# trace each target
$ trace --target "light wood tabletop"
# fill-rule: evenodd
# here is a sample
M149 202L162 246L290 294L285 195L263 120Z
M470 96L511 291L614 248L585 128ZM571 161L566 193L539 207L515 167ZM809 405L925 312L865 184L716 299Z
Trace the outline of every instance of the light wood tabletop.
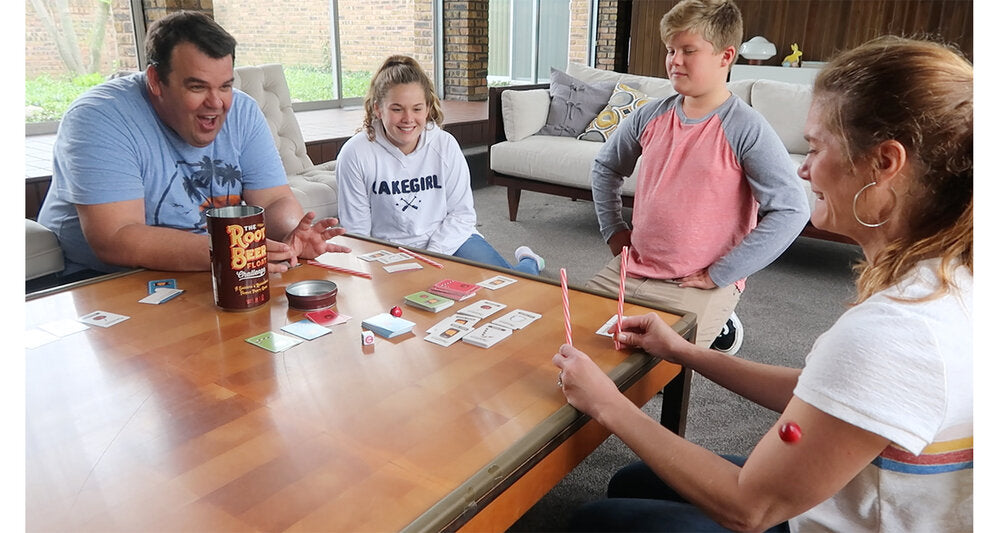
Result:
M504 530L604 440L608 432L568 405L556 384L557 370L549 361L564 339L560 286L551 280L520 276L430 254L444 269L421 263L421 270L392 273L355 256L393 246L344 236L335 240L354 249L337 263L372 273L372 280L305 265L271 276L271 302L247 312L228 312L215 307L210 273L135 271L26 299L26 326L28 330L101 310L131 317L108 328L93 327L26 350L26 524L28 531L369 531ZM617 309L617 301L576 288L570 293L574 345L586 351L639 406L673 380L665 402L664 420L683 423L689 373L637 351L615 351L612 340L594 333ZM276 354L245 342L246 338L279 328L304 318L304 312L289 309L284 288L305 279L332 279L339 287L335 311L353 317L327 334ZM447 348L423 340L427 328L467 305L484 298L508 305L480 325L516 308L541 313L543 317L487 350L461 341ZM520 280L496 291L481 289L476 296L435 314L403 305L403 297L447 278L476 283L500 273ZM361 347L361 320L396 306L403 307L403 317L415 323L414 332L392 339L377 338L373 347ZM173 278L185 293L161 305L142 304L149 280ZM685 336L694 331L694 316L656 311ZM647 313L647 306L626 302L625 315Z

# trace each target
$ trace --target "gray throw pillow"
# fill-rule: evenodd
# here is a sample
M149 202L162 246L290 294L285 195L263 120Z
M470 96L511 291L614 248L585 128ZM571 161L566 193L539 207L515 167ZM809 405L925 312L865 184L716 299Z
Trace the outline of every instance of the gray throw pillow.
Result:
M615 81L599 82L591 85L552 67L550 75L550 89L551 101L545 126L538 133L543 135L576 137L581 134L595 117L602 111L609 101L615 85Z

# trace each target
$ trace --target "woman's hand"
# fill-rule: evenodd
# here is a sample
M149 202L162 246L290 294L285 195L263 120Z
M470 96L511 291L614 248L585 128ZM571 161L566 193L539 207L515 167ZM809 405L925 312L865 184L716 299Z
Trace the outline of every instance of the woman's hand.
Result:
M579 410L589 415L600 422L602 414L611 410L622 401L631 405L628 399L622 395L613 381L596 364L587 354L568 344L563 344L551 360L560 369L559 382L568 402Z
M622 332L618 334L618 340L625 344L641 348L649 354L673 363L684 364L691 350L694 345L684 339L668 325L656 313L649 313L644 315L631 317L624 317L622 321Z

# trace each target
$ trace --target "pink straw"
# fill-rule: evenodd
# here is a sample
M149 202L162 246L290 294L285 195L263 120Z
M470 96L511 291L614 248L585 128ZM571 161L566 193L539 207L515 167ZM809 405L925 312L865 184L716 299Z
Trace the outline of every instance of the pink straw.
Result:
M438 268L443 268L443 264L437 262L429 258L400 246L398 249L408 255Z
M624 246L620 254L621 258L620 273L620 280L618 300L618 320L615 329L616 333L614 337L614 345L616 350L622 349L622 345L617 336L621 333L621 323L623 319L623 311L625 288L629 250L629 246Z
M307 260L306 263L315 266L338 272L354 275L368 279L372 279L372 275L368 273L349 269L326 264L315 260Z
M560 274L562 293L562 299L564 319L565 337L566 343L572 346L572 337L570 313L567 280L567 276L565 268L560 268Z

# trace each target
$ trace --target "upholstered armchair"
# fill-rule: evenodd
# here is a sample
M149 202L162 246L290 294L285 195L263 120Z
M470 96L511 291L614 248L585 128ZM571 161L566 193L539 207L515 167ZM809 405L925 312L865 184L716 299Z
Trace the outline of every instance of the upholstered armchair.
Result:
M235 87L253 97L264 113L288 177L288 182L305 211L313 211L320 217L337 216L337 191L335 161L314 166L308 155L300 128L294 114L287 82L281 64L264 64L266 65L237 67L235 71Z

